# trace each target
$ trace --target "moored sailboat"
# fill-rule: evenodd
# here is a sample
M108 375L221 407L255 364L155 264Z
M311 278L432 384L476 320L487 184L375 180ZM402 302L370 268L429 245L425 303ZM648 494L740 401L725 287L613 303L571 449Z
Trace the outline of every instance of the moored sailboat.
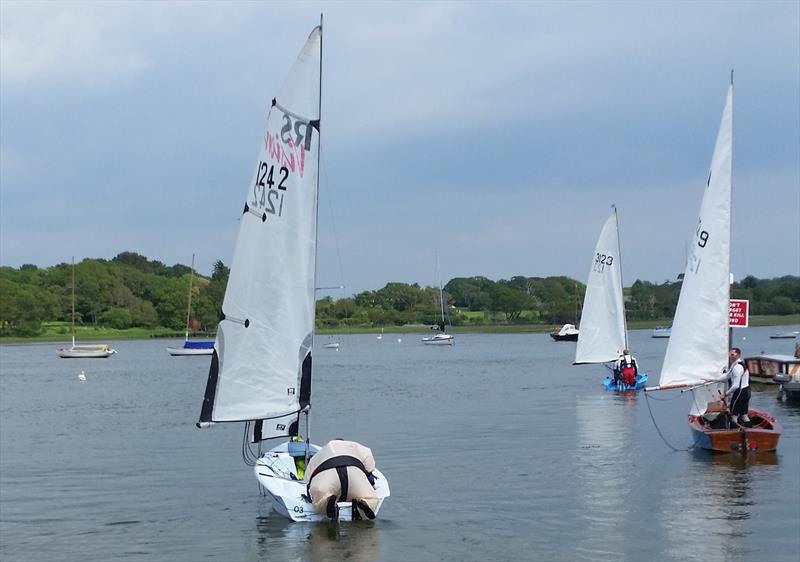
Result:
M71 319L72 345L68 348L59 348L56 352L60 358L107 358L118 352L113 349L107 344L90 344L76 345L75 306L75 266L73 257L72 262Z
M454 335L446 333L445 312L445 308L443 288L439 273L439 258L437 252L436 257L436 271L439 295L441 319L436 327L439 331L435 335L422 338L423 345L453 345L454 341ZM447 318L449 324L449 314Z
M307 487L305 467L320 447L309 442L309 421L314 337L320 132L322 25L313 29L270 109L253 179L247 194L225 295L198 427L207 427L218 422L244 422L245 440L243 448L244 461L253 466L258 483L278 513L295 521L318 521L327 517L314 509ZM372 509L376 515L384 499L390 495L386 477L377 469L373 473L377 506ZM351 502L338 502L340 519L358 518ZM273 439L282 440L277 446L262 452L262 442Z
M592 258L582 312L574 364L604 364L618 360L625 353L630 358L624 305L618 220L616 206L613 211L603 226ZM602 381L606 390L632 390L642 388L648 379L647 375L637 370L634 360L630 360L631 366L630 381L616 371L614 376L608 376Z
M185 337L184 343L182 347L167 347L167 352L173 356L186 356L209 355L213 355L214 342L198 340L192 341L189 340L189 333L191 322L191 312L192 290L194 267L194 253L192 257L188 296L187 313Z
M696 445L705 449L722 452L772 451L776 448L783 427L768 413L751 408L748 412L752 427L731 425L728 410L723 398L729 345L730 254L732 182L733 101L733 79L730 84L700 210L698 223L695 230L658 386L646 391L685 387L692 392L693 400L687 420L693 433Z

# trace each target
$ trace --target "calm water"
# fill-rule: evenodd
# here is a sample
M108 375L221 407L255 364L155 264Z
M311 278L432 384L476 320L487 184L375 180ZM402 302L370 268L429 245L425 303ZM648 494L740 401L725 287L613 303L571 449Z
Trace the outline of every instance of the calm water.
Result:
M319 349L315 355L312 434L316 443L342 436L369 445L393 490L376 522L293 524L271 513L268 500L259 494L252 470L240 461L241 428L237 425L195 429L210 358L170 358L164 341L115 342L119 354L108 360L60 360L53 344L1 347L0 357L0 558L7 560L225 560L481 560L504 559L593 560L797 560L800 539L800 408L777 402L775 387L754 393L752 404L774 413L785 426L778 453L745 464L732 456L671 450L659 436L650 418L648 403L667 442L683 450L692 444L685 418L691 397L674 392L622 396L601 390L602 367L571 365L575 343L551 341L546 335L459 335L453 348L422 346L418 335L386 334L380 343L373 335L340 337L341 351ZM768 340L769 334L785 328L752 328L734 332L746 355L762 351L792 353L795 340ZM631 333L631 345L643 369L657 379L667 340L650 339L650 330ZM86 382L76 377L84 369Z

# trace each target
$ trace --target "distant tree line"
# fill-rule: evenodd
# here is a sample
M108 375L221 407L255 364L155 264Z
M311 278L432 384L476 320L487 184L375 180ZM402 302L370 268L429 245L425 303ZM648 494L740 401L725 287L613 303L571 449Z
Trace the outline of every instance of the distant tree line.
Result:
M120 329L136 327L182 331L186 325L186 315L191 268L180 264L168 266L132 252L123 252L111 260L85 259L74 265L75 283L75 322L80 325L96 325ZM63 263L44 269L28 264L18 268L0 267L0 336L33 336L42 332L42 323L50 321L71 321L72 299L72 264ZM192 291L192 317L195 329L215 331L228 276L229 269L220 261L216 261L211 279L195 273Z
M158 330L182 331L186 323L186 310L191 269L181 264L170 266L132 252L123 252L111 260L86 259L75 265L76 323L122 329L136 327ZM560 323L578 322L586 285L567 277L516 277L495 281L478 276L451 279L444 288L444 312L453 325ZM69 322L71 317L72 264L64 263L44 269L25 264L19 268L0 267L0 336L34 336L42 332L42 323L57 321ZM352 297L336 299L329 297L317 301L317 326L331 328L395 326L437 323L442 315L438 288L393 282L378 290L362 292ZM749 275L732 286L731 297L749 299L753 315L783 315L800 313L800 277L788 276L762 280ZM681 285L680 281L657 284L638 280L624 290L628 320L669 320L674 313ZM194 274L191 317L193 330L215 331L230 270L220 261L216 261L211 278Z

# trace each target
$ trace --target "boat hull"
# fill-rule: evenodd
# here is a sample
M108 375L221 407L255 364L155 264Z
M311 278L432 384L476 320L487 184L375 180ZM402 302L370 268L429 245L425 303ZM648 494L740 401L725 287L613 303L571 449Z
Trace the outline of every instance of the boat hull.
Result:
M213 355L214 349L212 348L177 348L167 347L166 349L169 354L173 356L196 356L201 355L208 356Z
M777 420L767 413L757 410L749 409L748 416L754 426L750 428L740 427L729 429L714 429L700 416L689 415L687 420L692 431L694 440L696 446L711 451L729 453L739 453L776 451L782 430L782 426Z
M636 377L636 383L632 386L614 382L613 377L606 377L602 383L606 390L615 391L623 391L638 390L645 387L648 380L648 375L644 373L639 373Z
M448 335L445 337L436 336L422 339L423 344L428 345L453 345L454 341L454 336Z
M781 383L778 395L779 399L789 401L800 402L800 382L791 381Z
M577 341L579 334L568 334L562 335L555 333L549 333L551 338L556 341Z
M277 513L293 521L325 521L329 518L323 513L318 513L307 497L307 482L298 478L293 457L289 456L287 443L283 443L260 456L254 468L260 488L270 499L273 507ZM389 485L384 475L377 468L373 473L376 478L375 489L379 499L373 513L377 516L385 498L390 496ZM339 502L339 521L352 520L352 502ZM317 452L320 447L310 444L312 451Z
M107 358L117 353L117 351L109 348L97 349L74 347L72 348L62 348L55 351L60 358Z

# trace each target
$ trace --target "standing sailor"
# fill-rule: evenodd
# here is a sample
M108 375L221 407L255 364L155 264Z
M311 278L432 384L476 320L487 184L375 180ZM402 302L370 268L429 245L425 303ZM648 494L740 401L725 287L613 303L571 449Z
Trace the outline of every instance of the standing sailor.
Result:
M739 418L743 427L752 427L748 414L751 393L749 385L749 374L741 358L741 350L737 347L732 347L729 353L729 366L727 371L728 383L729 387L725 396L728 402L731 414L732 423L737 425Z

